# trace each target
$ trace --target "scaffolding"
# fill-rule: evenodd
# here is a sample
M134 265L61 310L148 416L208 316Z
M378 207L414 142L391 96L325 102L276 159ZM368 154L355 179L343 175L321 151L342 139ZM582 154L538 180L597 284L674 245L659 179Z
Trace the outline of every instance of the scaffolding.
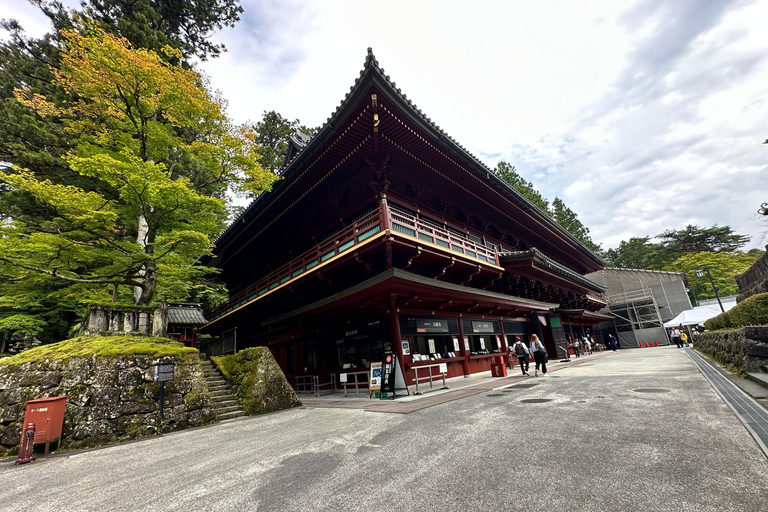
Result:
M692 308L687 294L685 280L687 276L681 273L632 269L609 268L602 271L587 275L587 278L605 287L607 291L606 295L607 307L601 311L614 317L614 321L604 322L597 325L594 330L599 342L605 342L609 333L613 333L617 338L620 346L625 348L636 347L654 341L660 345L670 343L662 323L673 318L683 311Z

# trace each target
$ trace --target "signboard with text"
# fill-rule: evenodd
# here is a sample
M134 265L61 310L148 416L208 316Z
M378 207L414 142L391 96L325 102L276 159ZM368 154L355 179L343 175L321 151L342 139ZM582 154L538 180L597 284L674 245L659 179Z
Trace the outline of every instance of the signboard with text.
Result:
M174 380L174 375L175 365L172 363L168 363L166 364L156 364L154 367L154 382L168 382Z

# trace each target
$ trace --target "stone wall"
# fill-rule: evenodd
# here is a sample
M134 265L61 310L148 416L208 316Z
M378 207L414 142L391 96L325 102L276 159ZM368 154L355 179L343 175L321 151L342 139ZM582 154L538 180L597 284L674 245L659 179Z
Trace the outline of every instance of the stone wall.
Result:
M749 297L761 293L768 292L768 252L766 252L746 271L743 274L735 276L736 281L739 289L739 293L737 297L737 302L740 302ZM765 249L768 251L768 244Z
M73 358L15 365L0 365L0 456L17 454L26 401L32 399L68 395L67 406L61 443L61 448L83 448L154 435L160 433L215 422L217 418L205 382L197 353L155 359L146 355L109 357ZM154 363L176 363L174 380L165 383L164 418L159 415L159 384L153 382Z
M211 357L212 362L216 365L225 377L232 388L233 394L245 411L250 415L271 412L301 406L301 402L268 348L264 347L256 347L243 350L233 355L217 357Z
M695 348L724 365L737 374L766 371L764 367L768 367L768 327L762 327L748 326L735 331L707 332L693 337Z

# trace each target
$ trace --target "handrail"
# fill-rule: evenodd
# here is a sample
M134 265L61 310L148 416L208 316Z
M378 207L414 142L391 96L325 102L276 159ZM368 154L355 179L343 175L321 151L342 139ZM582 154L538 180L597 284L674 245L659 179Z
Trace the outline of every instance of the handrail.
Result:
M334 393L336 390L336 383L335 374L329 374L330 382L320 383L320 376L317 375L313 376L314 393L317 398L321 397L321 392L323 387L330 386L329 393Z
M359 375L365 375L367 378L370 374L370 371L362 371L358 372L343 372L340 374L346 374L348 378L351 375L355 377L353 382L356 395L359 394L360 384L365 384L368 388L369 382L367 379L363 381L359 381L357 377ZM348 381L342 382L343 386L343 397L347 397L347 387Z
M418 238L436 245L494 265L498 263L498 255L496 250L477 243L463 236L458 235L444 228L435 225L396 208L392 207L390 211L391 222L393 231Z
M416 388L415 395L423 394L419 390L419 381L425 379L429 382L430 386L430 390L433 390L433 377L438 377L442 376L443 386L441 389L448 389L445 380L445 373L439 373L435 375L432 374L432 368L441 366L441 364L433 364L435 365L421 366L417 366L411 367L415 373L415 380ZM424 370L425 368L429 371L429 375L425 377L419 377L418 372L420 370Z
M366 214L328 239L315 246L245 289L232 296L229 301L215 309L210 315L210 319L216 319L238 307L258 298L274 288L298 278L304 273L358 244L382 230L382 220L381 209L377 208Z

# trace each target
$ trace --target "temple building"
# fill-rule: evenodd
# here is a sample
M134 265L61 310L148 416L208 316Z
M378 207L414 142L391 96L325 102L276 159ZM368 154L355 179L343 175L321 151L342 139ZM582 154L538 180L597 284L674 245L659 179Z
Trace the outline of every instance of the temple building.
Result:
M585 335L594 324L611 318L597 312L606 305L603 288L583 276L605 268L598 257L449 136L409 100L386 74L369 49L364 68L341 104L313 138L298 134L292 137L283 172L270 191L261 194L217 240L215 254L204 262L218 268L231 293L229 301L205 315L210 322L201 331L212 335L237 329L237 347L268 346L291 383L298 387L309 376L321 383L332 383L340 373L362 370L392 351L407 385L414 384L415 368L445 363L449 378L489 371L492 358L506 357L516 335L528 341L531 334L539 334L552 358L565 356L569 337Z

